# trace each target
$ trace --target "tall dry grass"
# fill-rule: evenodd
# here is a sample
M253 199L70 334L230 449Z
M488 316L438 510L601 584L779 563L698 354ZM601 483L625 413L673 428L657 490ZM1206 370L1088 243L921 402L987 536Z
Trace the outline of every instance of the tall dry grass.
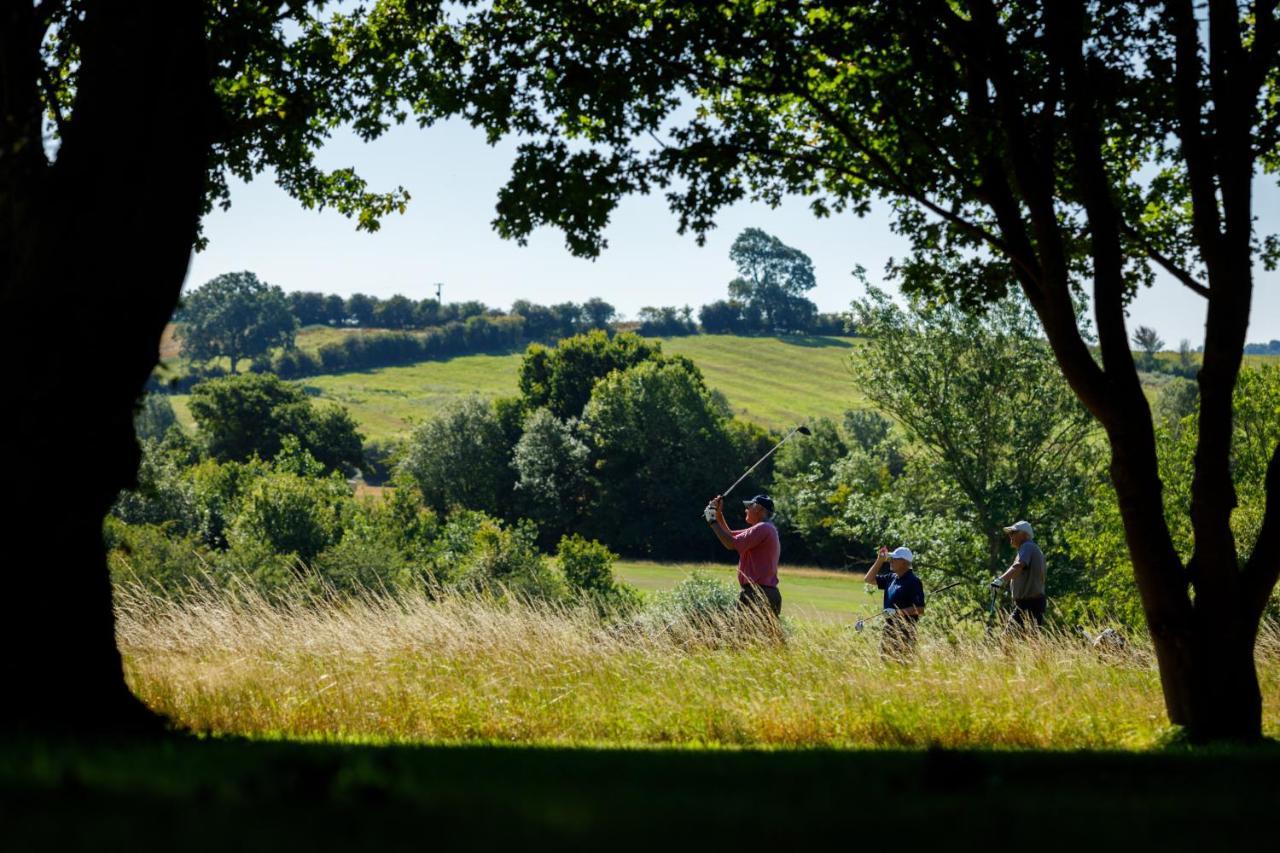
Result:
M925 622L915 662L906 666L880 660L878 634L825 625L795 625L781 646L722 623L697 629L643 622L627 629L607 628L589 611L446 597L441 599L371 597L345 603L271 604L251 596L202 595L175 604L135 589L118 591L119 637L131 686L148 704L192 729L251 735L409 742L491 741L627 745L653 744L812 747L913 746L1075 748L1141 748L1158 743L1167 731L1157 673L1149 649L1135 643L1125 654L1104 657L1074 637L1054 636L1011 650L985 640L980 632L952 643L933 635ZM1280 636L1270 627L1258 647L1268 734L1280 735Z

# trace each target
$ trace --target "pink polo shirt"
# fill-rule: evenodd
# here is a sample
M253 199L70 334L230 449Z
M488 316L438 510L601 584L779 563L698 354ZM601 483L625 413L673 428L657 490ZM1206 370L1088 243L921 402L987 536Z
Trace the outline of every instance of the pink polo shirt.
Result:
M772 522L764 521L745 529L730 531L734 541L734 547L739 552L738 579L740 585L755 584L766 586L778 586L778 566L780 554L780 544L778 532Z

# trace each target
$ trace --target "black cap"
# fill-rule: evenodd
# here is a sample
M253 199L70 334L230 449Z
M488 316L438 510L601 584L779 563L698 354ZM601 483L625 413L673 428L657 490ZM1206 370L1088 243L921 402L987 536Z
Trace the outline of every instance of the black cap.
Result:
M743 501L745 507L752 504L756 504L767 510L770 514L774 512L774 503L771 498L764 494L759 494L747 501Z

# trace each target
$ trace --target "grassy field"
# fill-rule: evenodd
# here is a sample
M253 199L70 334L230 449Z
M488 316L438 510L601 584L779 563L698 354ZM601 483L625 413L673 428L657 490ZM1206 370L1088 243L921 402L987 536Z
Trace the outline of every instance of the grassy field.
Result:
M860 340L846 337L742 337L726 335L697 335L659 339L666 353L688 356L701 368L710 387L723 393L737 415L770 428L783 429L809 418L827 416L838 420L845 410L869 405L854 385L848 366ZM317 399L338 402L349 409L369 440L386 440L406 436L415 424L430 418L444 404L473 392L487 398L516 394L520 352L478 355L356 372L318 376L300 381ZM349 335L380 331L309 327L298 334L298 347L311 350ZM1152 397L1174 378L1161 374L1143 374L1144 386ZM185 394L171 397L180 422L188 429L193 427ZM1273 356L1247 356L1247 365L1275 364L1280 358ZM1176 353L1162 353L1164 360L1176 360Z
M665 352L689 356L703 371L709 386L724 393L733 409L743 417L768 427L783 428L807 418L826 415L838 419L844 410L861 405L848 373L847 360L854 349L854 338L781 339L707 335L661 339ZM445 403L474 392L488 398L516 394L520 352L502 354L475 355L365 371L309 377L299 383L318 399L340 403L349 409L368 439L382 440L406 436L415 424L431 417ZM318 347L320 343L351 333L343 330L310 329L299 336L299 347ZM193 427L185 394L171 397L180 422L187 428ZM743 369L748 364L761 365L752 373Z
M784 598L784 613L799 620L838 624L852 624L857 618L874 612L879 606L879 594L869 594L861 576L852 573L810 568L782 566L779 571L780 589ZM727 582L736 582L736 570L733 564L714 563L698 564L678 564L625 560L615 564L615 574L621 580L647 592L670 589L695 570L703 571Z
M909 747L1075 749L1145 749L1168 738L1158 674L1150 651L1137 641L1123 656L1105 656L1067 635L1009 650L984 640L979 631L957 637L922 629L919 653L910 667L880 659L878 631L855 632L846 625L797 621L783 645L769 643L729 621L700 626L639 620L603 625L592 612L455 598L374 599L337 605L270 606L250 598L209 598L174 604L134 591L120 593L117 627L130 685L149 705L194 730L237 735L386 743L516 743L567 746L803 747L828 748ZM1258 646L1266 732L1280 735L1280 637L1269 627Z

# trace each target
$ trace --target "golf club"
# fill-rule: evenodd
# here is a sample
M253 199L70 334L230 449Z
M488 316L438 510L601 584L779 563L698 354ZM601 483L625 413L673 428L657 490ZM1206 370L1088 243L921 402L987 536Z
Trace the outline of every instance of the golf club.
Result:
M811 431L807 426L799 425L794 428L758 460L753 464L727 489L721 493L721 497L727 498L730 493L740 484L761 464L797 432L803 435L807 436L811 435Z
M882 609L873 614L858 619L855 623L854 627L856 632L863 632L866 623L880 616L884 615L886 611ZM963 581L955 581L932 593L930 597L935 597L963 583Z
M753 464L729 487L721 493L720 498L726 498L739 485L762 463L788 440L797 433L807 436L811 435L811 430L803 425L797 425L757 461Z

